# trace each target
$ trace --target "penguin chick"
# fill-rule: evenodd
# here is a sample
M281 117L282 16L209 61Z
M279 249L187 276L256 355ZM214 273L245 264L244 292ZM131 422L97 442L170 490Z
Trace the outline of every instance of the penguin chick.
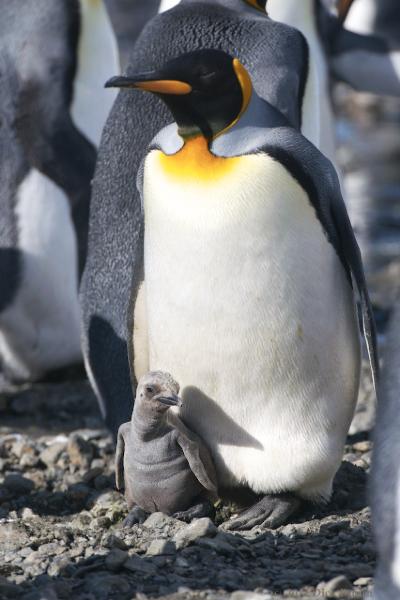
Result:
M131 421L121 425L118 432L116 455L116 485L118 490L125 486L125 495L130 512L124 523L126 527L145 520L147 513L158 511L168 514L172 514L177 518L188 521L196 517L208 516L214 511L209 498L217 495L216 473L209 452L200 438L187 428L178 417L169 411L171 406L182 406L182 400L178 397L179 386L169 373L154 371L143 376L139 382Z

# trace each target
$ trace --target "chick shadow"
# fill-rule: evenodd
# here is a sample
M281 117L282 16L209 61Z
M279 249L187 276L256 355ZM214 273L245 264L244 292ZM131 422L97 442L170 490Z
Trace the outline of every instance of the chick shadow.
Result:
M207 413L207 422L217 444L252 448L260 450L263 450L263 445L240 426L229 416L225 413L217 403L195 386L187 386L181 392L183 403L180 413L180 417L186 425L201 437L201 431L197 431L195 423L203 419L203 415ZM190 424L187 418L189 411L191 415Z

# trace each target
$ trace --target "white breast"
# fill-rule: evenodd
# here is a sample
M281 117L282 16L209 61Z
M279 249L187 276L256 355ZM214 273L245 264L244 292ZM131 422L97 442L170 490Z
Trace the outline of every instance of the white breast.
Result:
M181 384L185 401L184 418L206 441L212 451L221 483L228 485L246 482L258 493L292 488L307 497L329 496L333 476L339 463L357 392L359 372L359 342L352 292L333 247L329 244L305 192L280 164L265 155L243 157L235 170L215 184L190 180L183 184L161 172L156 151L146 159L144 188L145 216L145 272L150 368L170 371Z
M18 249L21 255L21 281L16 297L11 305L0 314L0 353L3 362L13 377L22 380L35 379L48 370L79 362L81 357L80 342L80 316L77 290L78 283L76 238L71 219L69 206L65 193L50 180L33 168L27 175L17 191L16 213L19 232Z

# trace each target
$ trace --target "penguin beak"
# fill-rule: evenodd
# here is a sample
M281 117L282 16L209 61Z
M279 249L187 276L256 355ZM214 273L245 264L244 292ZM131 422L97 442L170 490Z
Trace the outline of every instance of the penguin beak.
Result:
M192 92L192 87L187 83L178 80L168 79L163 79L162 74L155 71L141 74L133 77L118 76L110 78L105 84L106 88L114 87L139 89L155 93L173 95L186 95Z
M160 402L168 406L178 406L178 407L182 406L182 401L180 397L175 394L172 394L168 396L158 396L157 399Z

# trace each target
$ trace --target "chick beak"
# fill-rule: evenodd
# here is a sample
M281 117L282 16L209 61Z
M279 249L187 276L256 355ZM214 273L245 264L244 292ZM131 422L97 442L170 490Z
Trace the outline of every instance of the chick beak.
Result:
M175 394L170 394L172 395L164 396L158 396L157 399L160 402L168 406L176 406L181 407L182 405L182 401L180 397Z
M116 87L123 88L130 88L139 89L159 94L176 95L186 95L192 92L192 88L188 83L177 80L163 78L162 73L158 73L154 71L136 75L132 77L120 76L113 77L104 84L106 88Z

